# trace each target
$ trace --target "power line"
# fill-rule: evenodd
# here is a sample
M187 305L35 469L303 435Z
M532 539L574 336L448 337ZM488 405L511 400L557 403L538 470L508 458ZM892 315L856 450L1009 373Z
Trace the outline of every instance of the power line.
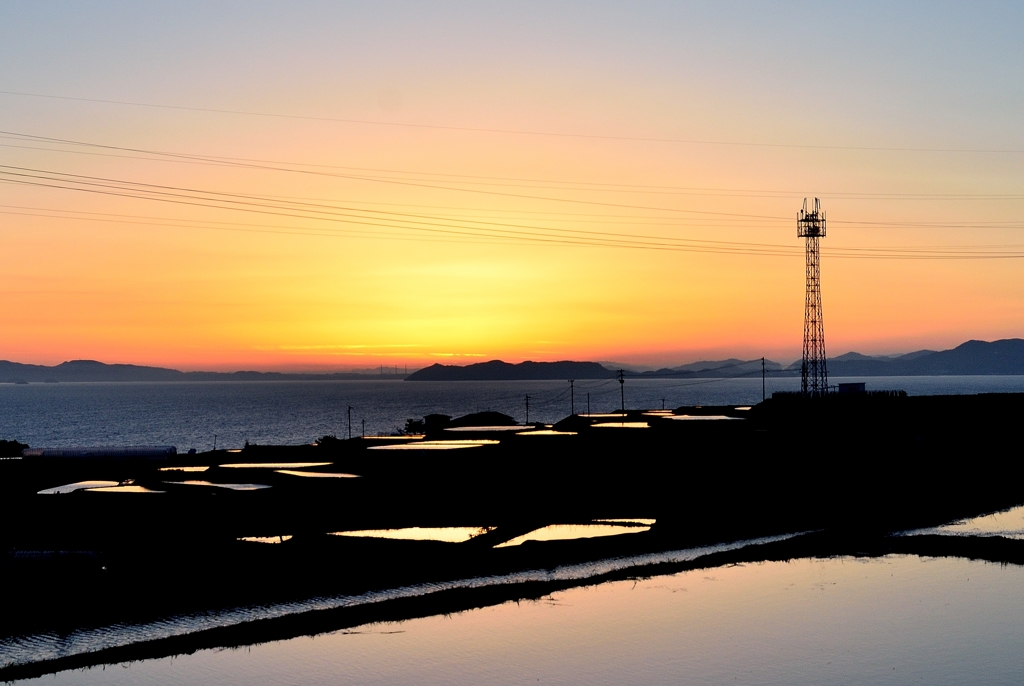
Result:
M385 174L397 174L441 179L450 182L471 184L478 183L515 187L508 181L535 184L521 187L594 192L649 193L714 197L768 198L786 199L802 195L805 191L772 189L736 189L713 187L686 187L645 184L628 184L608 182L559 180L443 173L418 170L401 170L239 157L204 155L191 159L153 155L181 155L185 153L162 153L139 150L139 155L125 155L20 145L0 144L0 147L58 153L94 156L143 161L153 161L210 166L232 166L237 162L284 165L328 169L337 169ZM824 195L843 200L1024 200L1024 195L1011 193L919 193L818 191L818 195ZM97 144L6 131L0 138L19 141L32 140L64 145L93 146ZM136 150L114 146L101 146L115 149Z
M392 217L419 219L442 219L446 221L528 229L543 229L534 225L418 214L394 212L284 200L276 200L274 196L259 196L153 184L21 167L0 164L0 168L20 170L19 172L0 172L5 174L104 187L129 187L134 192L169 195L177 195L166 191L180 191L194 195L221 196L207 199L217 202L254 205L291 210L296 209L312 213L338 215L339 211L386 215ZM752 246L777 249L787 249L792 246L773 244L735 243L724 241L709 241L697 239L675 239L670 237L565 229L549 229L545 230L576 234L606 237L610 236L637 239L671 240L699 243ZM917 227L930 227L967 228L976 225L956 224L930 224L919 222L902 224ZM1018 228L1020 223L1006 224L993 222L983 225L989 228ZM847 224L861 223L879 226L887 226L893 223L881 222L847 222ZM873 250L869 248L846 248L843 250ZM38 175L19 173L34 172ZM261 201L256 203L239 201Z
M713 217L717 220L730 219L784 222L788 224L792 218L779 216L701 211L599 202L568 198L519 194L431 185L399 179L386 179L346 174L334 174L280 166L265 166L269 164L290 164L302 166L302 163L287 163L265 162L243 158L229 158L151 150L24 134L14 132L0 131L0 133L23 138L96 148L122 150L175 159L215 162L230 167L250 168L288 173L309 174L353 180L397 184L451 191L503 196L525 199L636 209ZM848 225L875 226L890 226L966 228L983 225L999 225L1001 222L973 222L969 225L928 222L868 222L849 220L841 220L836 222ZM985 195L977 198L985 200ZM1019 226L1019 221L1011 223Z
M526 188L536 188L582 192L675 195L694 197L714 197L788 199L801 195L803 191L762 189L736 189L701 187L685 187L562 180L533 179L372 168L228 157L210 157L208 161L107 153L7 144L0 144L4 148L54 153L82 155L141 161L210 166L234 166L233 162L240 161L258 163L360 171L382 174L397 174L427 178L411 180L437 180L463 184ZM979 200L983 201L1002 200L1024 200L1021 194L933 193L859 192L819 192L840 200ZM24 140L13 136L0 136L15 140Z
M176 105L54 95L3 90L0 95L23 97L172 110L286 119L433 130L594 140L609 140L633 142L647 142L740 147L883 152L1017 154L1024 153L1023 149L949 148L930 147L827 145L696 139L611 135L445 125L290 114Z
M348 208L321 209L308 203L280 202L258 196L225 193L143 183L6 166L24 171L3 171L4 165L0 165L0 176L17 177L0 180L8 183L99 194L215 209L241 211L266 215L431 233L442 235L598 247L618 247L703 253L792 257L797 254L791 245L693 239L541 227L475 220L426 221L434 218L429 216ZM1022 253L976 248L912 247L902 248L834 248L827 253L832 257L894 259L982 259L1023 257ZM364 216L368 213L388 215L384 217ZM522 225L525 230L505 228Z
M8 182L161 201L219 209L238 209L265 214L313 219L342 217L350 223L365 223L367 217L350 213L358 212L388 215L387 219L415 225L432 226L446 226L450 229L472 230L478 233L485 229L475 226L456 226L421 220L433 218L428 216L312 205L308 203L279 203L257 196L225 193L151 184L10 166L0 164L0 175L17 177ZM537 227L462 219L462 223L483 224L493 227L516 227L535 230L486 229L492 233L517 237L527 237L548 242L557 234L570 234L620 245L626 243L656 247L669 245L706 247L716 251L744 250L758 252L790 252L791 246L691 239L676 239L663 237L566 229L544 229L545 233L537 232ZM559 236L554 242L565 242L565 236ZM80 188L57 184L73 184L89 188ZM51 181L56 183L46 184L39 181ZM2 171L10 168L18 171ZM658 240L661 244L650 244Z
M21 134L33 139L53 141L106 149L114 149L174 158L224 162L225 166L300 174L389 184L513 198L630 209L639 209L707 216L738 217L779 220L786 218L771 216L689 210L646 206L531 195L478 189L460 188L399 179L386 179L348 174L331 173L283 166L269 166L274 163L231 161L227 158L216 158L190 154L148 150L118 146L82 142ZM7 134L13 132L0 131Z
M556 244L601 247L625 247L689 252L760 255L793 256L786 248L761 248L756 244L737 247L711 245L707 246L672 243L661 244L647 241L611 238L603 241L596 237L586 240L571 237L516 231L500 230L446 225L450 228L432 228L421 226L412 226L359 219L303 215L292 211L280 211L216 204L216 199L198 198L190 200L154 195L140 195L138 191L119 192L92 188L83 188L35 181L0 179L4 183L59 189L215 209L241 211L267 215L409 230L464 236L471 236ZM709 241L699 241L703 243L716 243ZM426 222L413 222L420 225Z

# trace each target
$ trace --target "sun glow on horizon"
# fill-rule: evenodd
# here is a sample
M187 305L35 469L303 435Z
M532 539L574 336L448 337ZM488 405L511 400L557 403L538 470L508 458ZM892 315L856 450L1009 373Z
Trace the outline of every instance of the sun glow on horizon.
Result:
M190 9L143 41L140 26L163 14L157 9L66 11L40 46L24 27L31 10L0 23L12 70L0 128L0 226L5 268L0 307L5 326L0 359L47 364L83 359L205 370L321 371L505 361L609 360L654 366L729 357L793 360L801 353L804 274L794 217L804 197L821 197L830 225L822 244L822 285L827 351L885 354L1019 336L1024 323L1020 205L1024 163L1011 100L1022 88L1008 64L988 58L967 24L1023 60L1020 47L992 19L964 14L953 24L914 15L931 33L897 37L905 56L864 49L867 30L856 10L823 10L799 18L832 31L807 40L845 46L813 60L779 46L772 36L796 18L787 10L749 10L730 20L733 35L709 38L721 15L658 5L581 14L566 7L544 9L550 25L567 29L557 41L521 10L480 8L462 18L421 7L388 19L362 8L333 8L322 17L298 7L285 20L270 10ZM951 81L940 66L951 41L966 41L960 80ZM821 98L796 108L791 83L817 83ZM122 103L18 96L11 91L88 98ZM885 29L877 44L891 47L898 40ZM32 59L46 45L53 62ZM295 33L276 35L283 20Z

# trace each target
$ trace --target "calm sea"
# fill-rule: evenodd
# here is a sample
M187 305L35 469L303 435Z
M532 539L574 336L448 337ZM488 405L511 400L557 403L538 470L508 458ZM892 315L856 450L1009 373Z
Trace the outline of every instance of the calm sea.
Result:
M216 437L218 447L240 447L245 441L267 444L305 444L327 434L346 436L350 406L352 435L366 434L391 433L404 426L406 420L435 412L455 416L483 410L501 411L523 422L526 418L526 395L530 395L530 421L554 422L570 414L572 402L577 412L596 412L618 410L624 394L626 408L670 408L682 405L752 404L762 400L761 379L628 380L621 390L616 380L577 381L572 396L567 381L501 382L420 382L386 381L126 383L0 384L0 439L16 440L38 447L157 444L178 446L179 451L212 449ZM913 395L1024 392L1024 376L864 377L869 389L902 389ZM798 378L767 379L766 392L799 389Z

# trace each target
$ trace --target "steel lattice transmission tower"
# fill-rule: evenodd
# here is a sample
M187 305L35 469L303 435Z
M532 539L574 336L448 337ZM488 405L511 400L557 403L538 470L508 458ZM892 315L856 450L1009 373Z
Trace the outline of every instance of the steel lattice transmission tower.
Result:
M820 264L819 239L826 235L825 213L820 208L820 201L815 197L812 209L808 210L808 200L805 199L797 221L798 237L805 237L805 313L803 337L803 352L801 372L801 391L804 396L819 397L827 393L828 382L820 284Z

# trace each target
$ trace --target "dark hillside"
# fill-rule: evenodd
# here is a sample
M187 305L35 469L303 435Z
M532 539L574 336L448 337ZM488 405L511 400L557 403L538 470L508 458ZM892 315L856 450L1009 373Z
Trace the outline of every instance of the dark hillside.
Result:
M413 373L406 379L412 381L461 381L530 380L598 379L612 378L617 373L594 362L561 361L557 362L536 362L528 361L517 364L512 364L497 360L462 366L436 364Z

